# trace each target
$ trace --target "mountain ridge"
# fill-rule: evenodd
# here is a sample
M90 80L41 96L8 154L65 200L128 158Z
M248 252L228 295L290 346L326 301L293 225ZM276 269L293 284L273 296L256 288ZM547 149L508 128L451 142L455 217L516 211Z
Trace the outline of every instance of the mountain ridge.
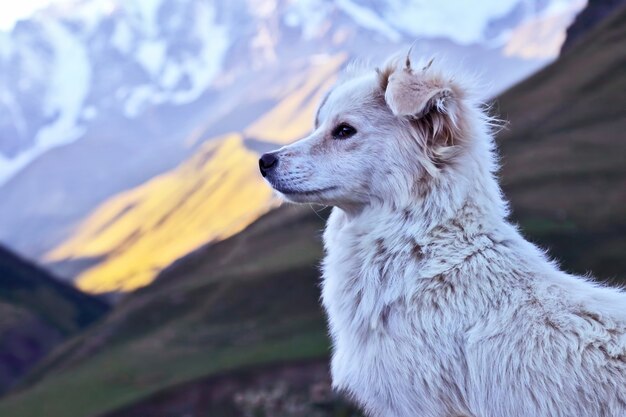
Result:
M76 226L105 201L174 168L197 151L198 137L202 140L239 130L238 122L247 126L281 100L286 88L299 79L301 69L314 66L318 55L348 53L347 59L365 56L377 61L419 37L423 39L415 48L415 54L443 54L477 71L483 71L490 82L485 91L496 91L527 75L556 55L545 34L533 40L537 54L519 54L515 48L503 49L511 28L531 20L572 15L579 5L558 0L493 0L466 10L417 7L406 0L384 2L377 0L347 0L331 3L316 0L248 2L244 0L213 4L197 0L159 0L144 8L137 0L79 0L38 13L31 19L19 22L11 33L0 33L0 138L0 196L0 241L26 256L41 260L44 254L72 236ZM517 37L528 39L528 34L516 33Z
M509 127L499 135L498 141L503 157L502 177L504 192L511 197L514 217L541 245L546 247L572 271L583 275L591 269L600 279L622 281L626 263L623 254L626 249L626 218L623 214L626 206L626 174L623 170L626 151L621 135L626 121L626 114L619 105L625 101L626 82L620 69L626 65L626 56L620 52L621 43L626 37L626 33L622 27L626 13L626 5L619 8L604 21L584 35L571 50L566 51L555 65L551 65L501 95L497 103L499 110L509 122ZM544 144L539 152L532 146L540 142ZM570 75L563 78L564 71Z
M1 247L0 248L0 394L8 389L64 340L96 321L108 311L108 305L100 300L79 292L74 288L60 282L42 269Z
M173 170L152 179L109 200L99 207L79 225L71 238L45 256L52 268L71 277L77 275L76 283L81 289L96 293L132 290L148 284L160 269L204 243L223 239L243 229L276 204L271 190L265 187L257 168L257 153L249 148L253 137L256 149L260 146L272 147L296 137L304 136L309 130L316 108L324 93L337 78L337 73L346 60L345 54L317 58L317 64L302 72L300 80L273 106L247 127L240 127L241 133L233 132L223 136L202 141L194 155Z

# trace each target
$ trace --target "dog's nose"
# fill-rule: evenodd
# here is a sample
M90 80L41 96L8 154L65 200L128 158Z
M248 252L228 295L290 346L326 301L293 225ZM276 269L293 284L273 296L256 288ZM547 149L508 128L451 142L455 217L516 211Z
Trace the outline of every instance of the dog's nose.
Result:
M275 154L271 153L264 153L259 160L259 166L262 176L265 177L269 171L276 167L277 163L278 163L278 159Z

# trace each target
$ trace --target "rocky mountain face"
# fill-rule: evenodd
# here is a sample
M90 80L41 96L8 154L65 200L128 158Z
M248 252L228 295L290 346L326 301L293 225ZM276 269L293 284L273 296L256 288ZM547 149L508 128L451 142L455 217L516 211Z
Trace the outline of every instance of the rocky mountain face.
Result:
M565 20L551 27L560 32L582 4L563 0L526 0L488 1L464 9L427 6L408 1L342 0L332 3L319 0L282 0L211 2L196 0L79 0L45 9L28 20L17 23L12 32L0 34L0 241L27 255L43 259L44 255L81 232L79 224L110 198L141 185L192 157L204 142L228 133L244 134L244 139L284 142L296 139L295 130L283 129L281 124L293 124L300 114L287 98L302 88L302 74L328 58L343 54L343 65L354 58L378 60L418 39L415 55L437 55L483 76L485 97L503 89L554 58L557 52L547 38L555 39L554 33L536 37L537 31L516 31L520 26L554 22L555 16ZM536 48L519 50L520 38Z
M25 373L31 369L47 354L69 336L73 335L98 319L108 310L108 306L100 300L81 293L73 288L59 282L43 270L0 247L0 394L15 384Z

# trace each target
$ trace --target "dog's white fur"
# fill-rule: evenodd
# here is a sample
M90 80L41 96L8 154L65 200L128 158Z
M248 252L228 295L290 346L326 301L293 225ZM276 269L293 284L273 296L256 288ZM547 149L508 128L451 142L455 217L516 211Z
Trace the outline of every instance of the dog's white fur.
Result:
M268 181L289 200L334 205L324 236L326 255L323 264L323 304L326 309L333 341L332 376L335 387L348 393L373 417L626 417L626 293L560 271L538 248L525 240L507 220L508 210L494 175L497 167L490 119L461 82L430 66L414 68L408 61L391 60L382 70L355 73L337 85L321 105L313 134L276 152L278 163L267 176ZM349 123L357 133L343 140L332 133L339 123Z

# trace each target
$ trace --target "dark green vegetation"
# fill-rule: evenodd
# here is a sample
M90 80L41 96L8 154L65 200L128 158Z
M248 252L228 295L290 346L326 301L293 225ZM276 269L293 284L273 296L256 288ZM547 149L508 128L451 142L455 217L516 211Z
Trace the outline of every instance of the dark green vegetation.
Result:
M565 41L561 48L561 52L570 49L577 41L577 40L584 37L583 35L603 21L622 5L626 4L626 0L588 0L587 4L582 12L577 15L573 23L568 27Z
M267 381L312 384L320 382L301 373L276 370L287 363L298 369L323 365L328 353L325 325L319 304L317 263L321 255L320 237L323 221L308 207L284 207L266 215L243 232L223 242L200 249L167 268L152 285L128 296L108 317L55 352L30 377L27 385L0 403L0 416L22 417L151 416L240 416L246 409L246 396L259 392L265 397L271 397L275 386L263 386L263 374ZM626 57L623 46L626 41L626 9L622 8L611 18L592 31L555 63L498 99L497 111L512 123L499 136L503 165L502 176L505 192L526 235L550 249L569 271L592 271L601 278L626 277L626 104ZM238 393L244 408L236 408L236 400L211 402L219 396L216 387L224 388L228 394ZM325 415L350 415L350 411L332 402Z
M104 417L164 416L223 417L237 416L248 417L357 417L361 415L354 407L344 401L340 395L331 390L326 358L314 360L300 361L249 368L241 371L232 372L186 383L152 396L148 399L132 406L107 415Z
M129 296L105 319L55 352L29 378L23 392L16 392L0 403L0 416L78 417L95 415L134 403L160 390L204 376L255 365L312 358L325 358L329 354L325 323L319 303L317 260L322 256L319 236L324 222L308 208L283 207L263 217L244 232L225 241L205 247L185 257L164 271L152 285Z
M502 159L502 180L505 193L511 202L515 220L519 222L527 236L549 250L551 255L558 259L566 270L581 273L592 272L595 277L626 283L626 5L595 28L562 55L557 62L503 94L497 102L496 109L510 124L498 137Z
M60 283L43 270L0 247L0 393L12 385L34 364L65 338L77 332L101 317L109 309L106 304L71 287Z

